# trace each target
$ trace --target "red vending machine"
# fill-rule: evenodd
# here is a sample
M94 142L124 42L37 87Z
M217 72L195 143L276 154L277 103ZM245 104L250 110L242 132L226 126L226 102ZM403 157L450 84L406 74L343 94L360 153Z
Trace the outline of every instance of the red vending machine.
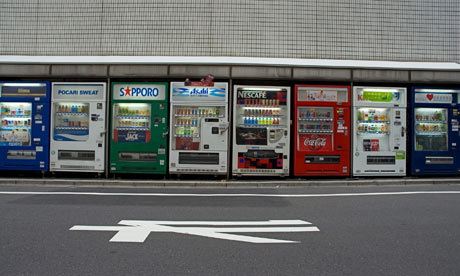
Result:
M295 116L294 127L295 131L294 150L294 176L350 176L350 86L341 86L299 85L295 85L295 99L294 108Z

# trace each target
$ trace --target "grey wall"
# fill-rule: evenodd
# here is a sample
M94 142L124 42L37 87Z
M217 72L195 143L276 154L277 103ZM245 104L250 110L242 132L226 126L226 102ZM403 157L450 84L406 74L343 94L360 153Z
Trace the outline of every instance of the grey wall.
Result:
M456 0L316 0L298 0L284 1L262 0L91 0L1 0L0 5L0 55L90 55L177 56L232 56L255 57L334 59L459 62L460 58L460 1Z

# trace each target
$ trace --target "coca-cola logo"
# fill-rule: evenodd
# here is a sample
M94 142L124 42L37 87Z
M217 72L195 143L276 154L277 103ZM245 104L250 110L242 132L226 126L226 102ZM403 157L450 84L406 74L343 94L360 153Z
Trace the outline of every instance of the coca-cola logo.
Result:
M326 138L322 138L317 136L310 136L312 137L307 137L304 141L304 146L312 148L310 149L312 150L318 150L326 146Z

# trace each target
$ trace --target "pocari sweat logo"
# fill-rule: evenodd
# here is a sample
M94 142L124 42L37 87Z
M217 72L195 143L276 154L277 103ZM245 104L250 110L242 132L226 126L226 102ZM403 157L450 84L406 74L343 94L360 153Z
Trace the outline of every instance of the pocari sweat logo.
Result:
M121 87L120 90L120 97L157 97L159 94L159 89L157 88L146 87L138 88L135 87L131 88L129 86L125 88Z
M173 96L179 96L200 97L206 97L210 96L221 97L225 97L225 89L223 88L212 88L206 87L200 88L194 87L196 88L174 88L173 91Z

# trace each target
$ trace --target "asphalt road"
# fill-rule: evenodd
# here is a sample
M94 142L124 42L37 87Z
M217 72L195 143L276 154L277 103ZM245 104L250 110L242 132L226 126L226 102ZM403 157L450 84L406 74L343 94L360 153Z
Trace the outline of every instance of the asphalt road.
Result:
M413 186L321 187L270 189L232 189L228 188L188 189L137 189L73 187L0 186L0 275L247 275L460 275L460 185ZM156 231L149 232L143 242L111 241L119 231L68 230L75 226L109 226L118 227L121 220L163 221ZM238 229L241 225L207 225L233 222L267 223L268 220L312 223L303 225L287 225L288 229L303 227L320 231L267 233L245 232L209 237L210 231L201 231L202 227ZM265 238L273 243L256 243L234 240L247 237ZM132 232L121 238L137 239L142 231L131 231L134 226L125 226ZM15 192L50 192L73 192L74 194L15 194ZM453 191L456 193L401 193L409 191ZM108 195L84 194L80 192L125 193ZM259 230L260 225L243 226ZM188 233L193 228L202 234ZM197 221L204 221L206 225L197 225ZM185 225L164 225L181 222ZM276 243L281 240L294 243Z

